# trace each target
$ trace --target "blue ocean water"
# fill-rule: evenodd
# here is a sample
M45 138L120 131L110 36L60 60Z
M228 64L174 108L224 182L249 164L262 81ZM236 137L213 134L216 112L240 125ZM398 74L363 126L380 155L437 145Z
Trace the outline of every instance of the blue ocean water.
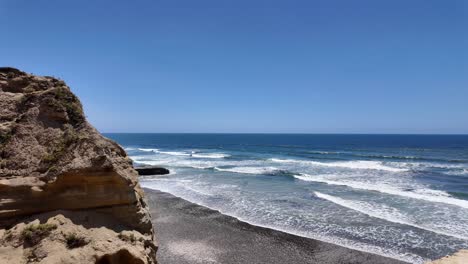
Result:
M264 226L357 249L416 263L441 257L463 248L468 248L468 135L312 135L284 134L105 134L123 146L136 165L160 165L171 169L171 175L141 177L141 186L167 192L199 204L204 205L253 224Z

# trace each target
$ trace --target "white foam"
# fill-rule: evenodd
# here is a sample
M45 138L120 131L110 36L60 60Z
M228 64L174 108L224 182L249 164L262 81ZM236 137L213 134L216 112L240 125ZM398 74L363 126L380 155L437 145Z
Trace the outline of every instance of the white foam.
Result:
M230 156L231 155L220 153L196 153L191 155L193 156L191 157L200 158L218 159L220 159L225 158Z
M198 159L192 159L188 156L184 156L148 155L137 155L133 156L130 156L132 160L141 164L154 165L166 166L171 167L183 167L199 169L210 169L215 167L228 166L253 166L260 165L264 164L264 161L252 160L227 160L218 158Z
M323 177L317 176L313 176L305 174L295 175L294 177L301 180L326 183L332 185L338 185L347 186L356 189L360 189L380 192L383 193L400 196L416 199L424 200L432 202L443 203L457 206L462 207L468 209L468 201L454 198L445 192L437 190L425 189L417 189L409 191L384 183L370 183L353 181L345 180L333 180L327 179Z
M215 167L214 169L218 171L230 172L248 174L266 174L273 173L276 171L278 171L278 169L274 167L239 167L227 168L223 168Z
M124 147L124 150L127 151L135 150L135 148L129 147Z
M308 153L319 154L326 154L324 155L331 154L339 154L342 152L337 152L321 151L307 151Z
M193 165L189 165L187 166L195 169L203 169L201 170L205 169L209 169L214 167L212 166L203 166Z
M159 151L159 149L149 148L138 148L138 150L146 152L152 152L154 153Z
M159 153L168 155L179 156L189 156L192 154L184 152L172 151L159 151Z
M450 175L456 175L463 176L468 175L468 169L464 169L460 170L454 170L447 172L443 173L445 174Z
M339 205L359 212L367 215L373 217L400 224L408 225L429 231L440 234L457 238L461 239L468 240L468 236L461 235L457 233L450 232L450 230L442 230L434 228L435 227L426 226L414 223L409 217L399 212L399 210L395 208L384 205L373 204L361 201L355 201L347 200L318 192L313 193L318 197L324 199Z
M163 184L165 185L147 182L143 187L170 193L176 196L211 209L220 211L223 214L234 217L250 224L273 229L299 236L311 238L326 242L343 246L348 248L362 251L376 254L416 264L422 264L429 260L415 254L404 252L399 252L396 250L379 246L352 240L342 237L338 237L331 235L314 232L303 232L282 226L273 225L262 222L257 218L247 217L249 216L244 217L240 216L236 211L228 210L224 207L207 202L205 199L201 199L186 192L175 188L174 184ZM195 192L196 193L206 197L207 193L201 192L197 189ZM183 189L188 189L185 185Z
M155 159L153 156L149 156L143 155L141 156L130 156L131 159L135 162L142 164L155 166L156 165L164 165L171 164L173 161L173 159L164 158L160 159L162 158Z
M387 164L391 165L398 168L404 168L402 169L421 171L435 169L449 170L449 171L443 173L446 174L454 174L451 172L458 171L465 169L468 169L465 164L450 164L444 163L424 162L388 162Z
M354 161L332 162L321 162L304 160L288 159L283 159L273 158L269 160L274 162L285 163L297 163L301 164L318 166L331 167L335 167L352 169L371 170L380 170L392 172L400 172L407 171L407 169L391 167L382 164L382 162L376 161L368 161L360 160Z
M196 189L186 185L182 185L184 186L182 187L188 190L201 195L211 197L209 196L213 196L214 195L208 192L205 192L198 189Z

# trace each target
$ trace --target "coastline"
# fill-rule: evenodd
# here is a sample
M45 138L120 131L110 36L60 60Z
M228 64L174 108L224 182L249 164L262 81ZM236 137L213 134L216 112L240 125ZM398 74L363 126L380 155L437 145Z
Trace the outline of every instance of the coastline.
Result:
M371 263L407 263L402 261L370 253L364 252L317 240L298 236L272 229L252 225L203 206L195 204L173 195L152 189L144 188L153 218L152 223L155 228L159 244L159 249L157 253L157 258L160 263L253 263Z

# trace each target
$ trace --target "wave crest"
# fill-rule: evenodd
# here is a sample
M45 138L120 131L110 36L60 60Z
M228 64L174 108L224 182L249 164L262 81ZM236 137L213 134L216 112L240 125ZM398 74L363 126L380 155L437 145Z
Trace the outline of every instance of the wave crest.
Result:
M393 186L383 183L378 184L374 183L369 183L345 180L330 180L320 176L314 177L310 175L306 174L301 174L299 175L295 175L294 177L301 180L308 181L326 183L326 184L347 186L355 189L359 189L369 191L375 191L392 195L401 196L409 198L423 200L432 202L443 203L457 206L462 207L468 209L468 201L454 198L447 193L443 191L427 189L421 189L407 190Z
M240 167L224 168L214 167L214 169L218 171L229 172L239 173L246 174L275 174L282 171L277 168L273 167Z
M191 157L200 158L219 159L230 157L230 155L221 153L196 153L191 155L193 156Z
M159 151L159 149L151 148L138 148L138 150L145 152L151 152L155 153Z
M331 167L335 167L351 169L372 170L380 170L392 172L402 172L407 171L407 169L391 167L389 166L383 165L383 163L378 161L365 161L361 160L355 161L331 162L323 162L303 160L291 159L284 159L272 158L271 161L281 163L296 163L300 164L318 166Z
M387 221L405 225L409 225L417 228L444 235L466 240L468 240L468 236L460 235L462 231L455 233L450 230L442 230L430 226L426 226L422 224L417 224L411 219L407 216L399 212L399 210L395 208L384 205L373 204L366 202L360 201L356 201L348 200L318 192L313 192L318 198L324 199L336 204L372 217L382 219Z

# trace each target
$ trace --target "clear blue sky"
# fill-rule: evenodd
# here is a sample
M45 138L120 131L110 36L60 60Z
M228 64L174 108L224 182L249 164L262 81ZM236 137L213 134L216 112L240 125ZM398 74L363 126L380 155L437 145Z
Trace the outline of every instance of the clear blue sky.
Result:
M16 67L36 74L57 76L65 80L82 101L89 120L102 132L282 132L305 133L468 133L468 0L455 0L321 1L270 0L266 1L244 0L126 1L0 0L0 64Z

